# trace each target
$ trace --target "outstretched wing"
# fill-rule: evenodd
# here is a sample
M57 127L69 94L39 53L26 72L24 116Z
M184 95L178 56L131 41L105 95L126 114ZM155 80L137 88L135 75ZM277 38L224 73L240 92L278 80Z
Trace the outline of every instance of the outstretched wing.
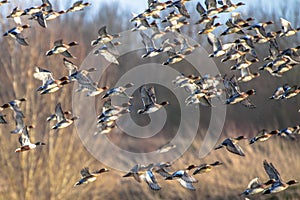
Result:
M59 103L56 105L55 112L58 124L61 120L62 122L65 118L64 113L61 107L61 103Z
M77 71L78 69L78 67L70 61L65 58L63 58L63 62L65 67L66 67L69 72L69 75L71 75Z
M228 143L226 147L229 152L230 150L230 152L241 156L245 156L245 155L242 149L238 144L235 144L231 141L233 140L228 140Z
M266 172L271 180L273 179L278 180L282 180L280 179L280 175L279 173L273 165L272 163L268 163L265 159L263 162L264 168Z
M22 131L22 133L20 137L19 136L19 141L22 147L23 146L28 145L30 144L30 140L28 132L28 130L27 126L25 126Z
M151 97L149 93L149 90L145 85L140 88L140 92L142 100L144 107L146 107L153 104L152 98Z
M105 36L107 35L106 26L101 27L98 31L98 33L100 37Z
M86 177L91 175L89 171L89 169L90 168L87 167L83 168L80 172L80 173L82 177Z

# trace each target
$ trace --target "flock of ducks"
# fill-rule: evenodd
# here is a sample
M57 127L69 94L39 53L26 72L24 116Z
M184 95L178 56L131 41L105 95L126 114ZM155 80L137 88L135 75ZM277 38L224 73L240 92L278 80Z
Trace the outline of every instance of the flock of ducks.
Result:
M239 82L248 82L260 76L259 72L252 73L249 68L252 64L260 61L255 49L262 43L269 43L269 56L262 59L267 62L257 70L265 70L273 76L280 77L300 63L299 46L281 50L276 42L279 38L292 36L298 32L300 28L293 28L290 22L285 19L280 19L282 29L275 31L267 31L267 27L275 23L271 21L253 23L254 18L243 19L240 13L232 12L237 8L246 4L242 2L235 4L228 0L205 0L205 7L198 2L195 9L200 15L195 24L204 26L198 33L199 37L206 36L213 50L209 57L214 58L222 57L221 62L233 61L235 64L230 69L238 72L239 76L215 75L208 74L203 76L181 74L174 79L173 83L175 88L183 88L189 93L185 101L187 106L195 104L212 107L211 98L217 98L225 104L235 104L240 103L249 108L256 108L249 98L256 93L255 88L243 92L239 86ZM161 65L171 65L181 61L200 46L196 44L190 44L189 39L180 34L183 27L191 23L192 16L185 5L191 0L176 0L163 2L156 0L148 0L148 7L144 12L134 15L130 20L134 27L130 31L139 31L141 40L147 52L140 56L144 59L162 54L169 56ZM68 74L56 79L51 71L36 66L33 77L43 82L36 90L44 95L56 92L66 85L76 81L78 85L77 92L86 92L87 96L93 97L102 94L103 104L102 110L97 117L97 130L94 135L108 134L117 127L116 122L120 117L132 111L132 99L137 98L127 94L126 90L134 85L134 83L112 88L105 86L99 87L89 74L97 69L80 70L70 59L76 59L69 50L79 44L75 41L65 43L60 39L54 42L54 46L44 54L48 56L59 54L63 56L63 63ZM136 164L124 177L133 177L137 182L145 181L152 190L160 190L161 188L156 178L157 173L166 180L176 180L184 187L190 190L195 190L193 184L198 182L194 175L210 172L215 167L224 164L218 160L210 164L190 165L184 169L177 170L171 173L169 169L173 163L153 163L148 165ZM47 21L52 20L66 13L79 11L92 4L78 1L65 11L54 11L49 0L43 0L41 5L23 9L15 8L6 18L13 18L17 26L5 32L2 36L9 36L15 39L18 44L28 47L29 43L23 35L23 31L32 26L28 24L22 25L21 18L27 16L29 20L36 20L41 27L47 28ZM245 196L260 193L267 194L281 191L298 182L293 180L284 183L274 165L264 160L263 165L266 172L269 177L268 181L261 183L257 177L251 180L247 188L241 195ZM42 142L31 143L29 135L29 131L35 126L23 124L24 115L20 107L25 98L21 98L7 103L0 107L1 112L7 108L13 110L16 123L16 129L11 131L12 134L20 134L19 141L21 145L14 152L28 151L46 143ZM116 40L123 35L119 34L108 34L106 25L99 29L97 38L91 41L91 47L97 47L94 52L96 56L101 55L112 64L119 65L117 47L122 44ZM149 114L155 112L169 104L167 99L161 102L157 102L154 86L142 85L139 90L143 107L137 110L137 114ZM63 111L61 103L57 103L54 114L48 116L47 121L56 121L51 129L59 129L66 128L75 122L79 117L73 116L71 111ZM278 130L269 131L264 130L250 140L250 144L257 142L263 142L276 135L292 138L300 133L300 127L296 126ZM300 87L285 84L276 89L270 99L288 99L297 95L300 91ZM215 150L225 147L229 152L242 156L246 155L238 144L245 136L225 139ZM82 177L74 186L95 181L99 175L110 170L104 168L91 172L86 167L79 171ZM218 37L212 32L223 24L216 22L220 14L231 12L231 17L225 22L226 29ZM117 95L128 98L128 103L120 106L112 104L110 98ZM236 34L240 37L233 42L223 43L220 38L231 34ZM159 149L157 153L164 153L177 147L172 144L166 144ZM0 113L0 123L6 124L5 115ZM168 34L173 34L173 41L169 38L163 39ZM0 5L7 4L8 0L0 1ZM222 96L225 92L227 98L223 101ZM160 47L156 44L160 41Z

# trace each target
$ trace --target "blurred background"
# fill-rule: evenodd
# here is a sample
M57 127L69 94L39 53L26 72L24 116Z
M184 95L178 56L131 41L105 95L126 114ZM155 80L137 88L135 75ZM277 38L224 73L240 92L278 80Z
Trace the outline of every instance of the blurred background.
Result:
M72 110L72 86L68 85L54 94L46 95L41 95L35 91L41 82L33 78L34 66L38 66L51 70L56 78L68 73L63 66L62 57L56 56L46 57L45 52L51 48L55 40L62 39L66 41L77 41L80 45L70 51L78 58L72 61L79 66L92 49L90 42L97 37L97 30L105 24L109 33L118 33L134 27L129 21L133 13L141 13L147 6L147 2L139 0L129 1L113 0L95 0L89 2L93 5L79 12L69 13L49 22L47 29L42 28L35 22L24 19L22 23L30 23L32 27L24 33L30 45L29 47L20 46L10 38L0 37L0 102L5 103L12 99L26 97L27 101L20 106L26 116L25 123L37 126L30 133L32 140L44 141L47 145L30 152L17 154L13 151L19 144L17 135L10 135L9 131L14 129L15 124L11 112L5 111L9 124L0 126L1 133L0 144L0 199L145 199L243 199L237 195L244 190L251 179L258 176L263 180L267 179L262 163L264 159L273 162L284 180L294 179L300 180L299 169L300 171L299 140L292 141L277 137L263 143L257 143L250 146L247 141L242 141L240 145L244 148L246 156L242 157L232 155L225 151L213 151L206 157L199 160L198 155L199 149L207 128L207 120L201 120L197 136L191 146L173 166L174 170L186 167L190 164L210 163L219 160L226 164L207 174L197 175L198 183L194 192L183 189L176 183L158 180L163 189L157 192L150 190L144 182L140 184L129 178L122 178L123 172L112 170L102 176L95 183L73 188L74 183L80 178L80 170L87 165L92 171L105 166L90 155L83 145L76 132L75 125L56 132L50 131L51 125L46 122L46 117L54 111L57 102L61 102L64 110ZM258 93L250 99L258 108L249 110L241 105L228 106L226 120L220 140L230 136L244 135L250 138L263 129L271 130L294 126L299 124L299 116L300 100L298 96L287 100L278 101L268 100L276 88L284 84L295 85L299 84L300 71L297 66L292 70L286 73L280 78L271 76L266 72L262 72L260 77L248 83L242 83L240 86L243 91L254 88ZM289 20L294 28L300 26L298 5L300 1L296 0L271 2L254 0L245 1L246 5L237 9L244 18L251 17L255 18L255 22L272 21L276 23L268 28L274 30L280 30L280 17ZM205 36L200 36L196 34L202 27L192 24L200 17L195 8L197 1L192 1L186 4L187 8L191 14L190 25L181 30L196 41L210 53L212 49ZM15 26L14 22L6 17L15 6L24 9L31 6L40 5L41 1L13 1L0 7L0 29L2 33ZM294 187L278 195L257 196L253 199L300 199L299 185ZM300 37L297 33L290 37L278 39L280 49L298 46ZM234 74L230 69L232 62L221 63L217 57L214 61L222 74ZM68 9L75 1L52 1L55 10ZM268 44L258 44L256 50L260 60L268 55ZM208 108L200 108L201 116L209 118ZM225 36L225 41L233 41L239 36L233 35ZM164 135L164 137L172 136L172 123ZM255 71L265 63L259 62L250 67ZM217 36L226 29L223 25L214 32ZM217 20L224 23L229 14L222 14L223 17ZM120 136L111 134L111 140L120 141ZM141 38L132 38L132 45L136 46L135 42L140 42ZM133 60L126 60L126 65L135 64ZM105 81L109 83L115 81L110 79ZM136 52L139 57L143 52ZM93 124L95 119L89 119ZM123 141L124 149L127 143ZM145 149L148 143L143 143ZM115 159L113 153L110 159Z

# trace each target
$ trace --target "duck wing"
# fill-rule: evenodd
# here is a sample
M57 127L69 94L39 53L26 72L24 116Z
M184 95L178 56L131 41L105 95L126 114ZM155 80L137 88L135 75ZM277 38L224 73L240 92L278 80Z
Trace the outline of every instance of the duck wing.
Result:
M102 37L107 35L106 26L102 26L104 27L101 27L98 31L99 36Z
M279 181L281 180L280 175L276 168L274 167L272 163L268 163L265 159L263 162L263 163L265 171L268 175L270 180L275 179L273 180Z
M184 172L180 178L186 182L191 183L195 183L199 181L197 180L192 176L191 176L186 172Z
M162 168L159 169L155 171L155 172L162 176L162 177L167 178L165 177L170 177L171 175L166 169Z
M61 103L59 103L56 105L55 112L57 120L57 124L58 123L62 121L65 120L64 112L63 111L61 107Z
M145 181L152 190L160 190L161 188L158 183L153 173L151 172L153 171L147 170L143 176L144 181Z
M20 44L24 46L28 46L29 45L25 40L25 38L21 37L21 35L20 34L16 34L15 37L16 37L16 41Z
M283 31L283 33L285 33L289 31L290 30L292 30L291 23L288 21L282 18L280 18L281 26L281 27Z
M27 126L25 126L22 131L22 133L20 137L19 136L19 141L21 145L22 146L23 146L31 144L29 135L28 131Z
M63 44L63 40L61 39L59 40L58 40L54 42L54 46L62 46Z
M232 142L232 140L228 140L227 146L226 147L229 152L242 156L246 156L245 155L242 149L239 145Z
M67 50L61 53L61 54L66 57L69 58L77 58L75 57Z
M185 188L193 191L196 190L194 186L193 187L192 183L189 183L181 179L176 179L181 185L182 186Z
M90 168L87 167L83 168L80 172L81 176L83 177L87 177L91 175L89 171L89 169Z
M42 83L43 85L47 83L46 82L50 80L54 80L52 72L48 70L38 67L35 67L35 73L33 74L34 78L35 78L42 81L44 83Z
M146 86L142 86L140 90L140 92L143 104L145 108L149 106L153 105L153 102L150 95L148 90L149 90Z
M16 128L13 132L12 130L11 133L19 133L19 130L22 130L24 127L23 117L22 112L20 113L21 112L16 112L15 115L15 120Z
M140 34L142 38L142 42L147 50L147 52L152 50L156 48L155 47L153 40L147 35L143 32L141 30Z
M78 67L70 61L65 58L63 58L63 63L66 68L69 72L69 75L71 75L77 71L78 69Z
M256 177L252 179L249 183L247 187L247 188L252 189L258 188L261 184L260 185L259 179L260 178Z

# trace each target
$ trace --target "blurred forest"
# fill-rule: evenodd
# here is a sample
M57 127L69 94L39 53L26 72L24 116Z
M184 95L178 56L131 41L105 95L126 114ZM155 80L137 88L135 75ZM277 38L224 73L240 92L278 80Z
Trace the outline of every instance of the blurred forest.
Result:
M37 126L30 133L32 140L44 141L47 145L33 151L17 154L13 151L19 144L17 135L12 135L8 132L14 129L15 123L10 111L3 111L7 116L8 125L0 125L1 132L0 145L0 199L56 199L208 199L241 199L238 195L244 190L251 179L257 176L267 180L262 163L264 159L271 160L281 173L284 180L292 178L300 181L300 172L299 140L292 141L277 137L266 142L249 146L246 141L241 143L245 151L246 157L242 158L225 152L212 151L207 157L200 160L198 156L199 149L207 127L203 121L194 142L185 154L174 163L173 170L185 167L192 163L197 164L219 160L227 164L207 174L197 176L199 183L195 184L196 192L189 191L182 188L176 183L158 180L162 187L160 191L151 191L145 183L140 184L131 179L122 178L123 172L113 170L104 174L94 183L74 188L74 184L80 177L80 170L87 165L92 171L105 166L91 156L82 143L76 132L76 126L71 126L58 132L52 131L50 124L46 122L46 117L54 111L57 102L61 102L65 110L72 110L72 85L68 85L57 92L49 95L41 95L35 91L41 82L33 78L34 66L50 69L56 77L67 73L60 56L45 57L45 52L50 49L54 41L62 39L67 42L76 40L80 45L70 51L78 58L72 61L79 66L92 49L90 45L91 40L97 37L97 30L106 24L109 33L118 33L133 28L130 23L131 13L117 3L96 5L95 3L83 11L72 13L68 13L48 23L48 29L41 28L36 22L24 19L24 23L29 23L33 26L24 34L29 42L29 47L20 46L11 38L0 37L0 102L5 103L13 99L25 97L28 99L21 107L26 116L25 123ZM241 84L242 90L256 88L257 94L251 98L257 109L248 109L240 105L228 106L226 120L221 138L232 136L245 135L250 138L263 129L273 130L298 125L300 102L299 96L287 100L277 101L268 100L275 88L286 83L293 85L299 84L300 71L297 66L292 70L286 73L280 78L271 76L266 72L261 72L261 76L253 81ZM271 29L280 30L280 16L290 21L294 27L300 27L298 0L287 2L283 2L271 9L266 9L258 5L248 5L247 0L242 13L243 17L254 17L256 22L271 20L277 23ZM14 22L6 17L16 5L20 8L41 4L37 0L29 3L11 0L11 3L0 7L0 29L3 33L15 26ZM205 37L194 34L201 29L197 24L184 27L183 32L191 37L210 53L212 50ZM300 199L299 184L278 195L259 196L254 199ZM280 50L300 45L300 34L278 40ZM221 63L219 58L213 59L222 74L234 74L230 70L231 62ZM260 44L256 50L260 60L268 55L268 44ZM196 0L187 4L192 17L191 21L195 21L199 16L195 9ZM74 2L64 1L58 6L53 0L53 5L57 10L65 9ZM260 62L253 65L251 69L257 69L265 63ZM135 46L140 39L132 38L132 45ZM128 66L137 63L133 60L126 60ZM230 35L224 38L229 41L237 39ZM224 30L224 26L216 30L216 35ZM200 108L200 112L206 113L207 108ZM91 119L93 124L96 119Z

